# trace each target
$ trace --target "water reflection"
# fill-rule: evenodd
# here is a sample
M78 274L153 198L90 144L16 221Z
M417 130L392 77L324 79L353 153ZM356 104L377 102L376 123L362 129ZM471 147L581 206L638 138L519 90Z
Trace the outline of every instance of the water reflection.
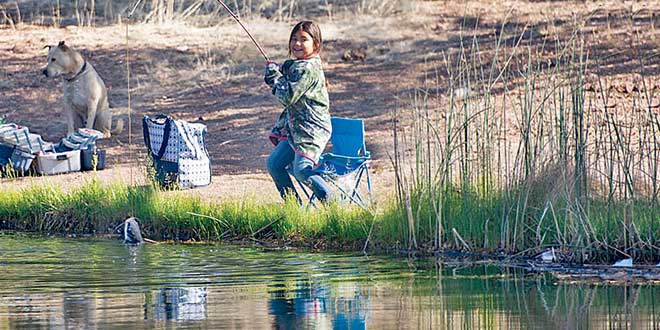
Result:
M165 288L156 293L154 301L153 312L153 317L146 312L145 319L166 320L202 320L206 319L206 305L207 289L203 287L184 287L180 288Z
M344 283L344 288L338 288L336 293L331 292L328 279L322 281L318 280L297 283L297 289L290 291L277 289L271 291L271 297L269 301L269 313L274 317L274 328L281 329L297 329L302 328L325 329L365 329L368 313L368 297L364 298L359 291L350 283Z
M660 285L622 285L616 286L557 283L551 276L527 273L490 264L474 265L447 265L431 260L409 260L348 254L315 254L284 252L264 252L256 249L197 245L152 245L128 248L116 241L47 239L0 234L0 328L69 329L121 327L133 329L170 328L249 329L415 329L422 328L445 329L660 329L660 311L656 305L660 292Z

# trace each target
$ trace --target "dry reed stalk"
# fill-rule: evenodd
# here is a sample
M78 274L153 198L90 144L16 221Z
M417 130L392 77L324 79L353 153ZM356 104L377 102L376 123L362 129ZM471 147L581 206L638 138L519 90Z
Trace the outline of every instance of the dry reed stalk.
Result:
M96 9L96 5L95 0L90 0L90 5L88 15L88 26L94 26L94 24L96 13L95 14Z
M5 22L7 22L12 30L15 30L16 28L14 21L7 13L6 9L0 4L0 12L2 15Z
M23 22L22 18L21 13L20 7L17 0L15 0L14 3L15 3L16 13L16 17L17 19L15 23L17 23L19 24Z

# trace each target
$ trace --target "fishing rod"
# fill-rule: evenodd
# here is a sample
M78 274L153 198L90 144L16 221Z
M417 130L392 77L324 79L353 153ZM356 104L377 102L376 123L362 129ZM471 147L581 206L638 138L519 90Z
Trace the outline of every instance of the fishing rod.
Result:
M232 10L221 0L217 0L217 1L234 19L243 29L247 34L258 49L259 50L266 61L270 61L268 57L265 53L261 46L259 44L254 38L245 26L240 20L238 16L234 14Z
M136 1L134 5L132 10L131 10L127 16L128 19L130 19L136 10L138 6L142 1L143 0L140 0Z
M270 61L268 57L265 52L246 27L240 20L238 16L221 0L217 0L217 1L243 29L258 49L266 61ZM137 0L133 8L128 15L129 19L133 14L142 0Z

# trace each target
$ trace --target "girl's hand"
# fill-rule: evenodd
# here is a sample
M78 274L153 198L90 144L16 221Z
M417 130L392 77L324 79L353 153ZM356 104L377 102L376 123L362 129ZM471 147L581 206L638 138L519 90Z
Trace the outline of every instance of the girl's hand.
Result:
M274 70L279 70L279 66L280 67L278 63L274 61L268 60L270 61L266 61L266 69L267 71Z
M272 86L277 78L277 77L281 76L281 73L279 65L276 62L272 61L267 61L266 63L264 80L266 84L272 87Z

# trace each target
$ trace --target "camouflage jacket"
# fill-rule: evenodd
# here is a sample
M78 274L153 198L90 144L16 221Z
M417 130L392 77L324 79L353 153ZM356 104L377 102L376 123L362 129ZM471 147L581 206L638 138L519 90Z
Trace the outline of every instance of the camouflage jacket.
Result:
M286 139L296 153L310 159L316 164L330 137L331 131L331 123L329 109L329 100L326 83L319 55L308 59L300 60L286 60L280 68L272 62L266 67L265 82L272 88L272 92L283 105L284 109L271 131L270 139L275 145L281 140Z

